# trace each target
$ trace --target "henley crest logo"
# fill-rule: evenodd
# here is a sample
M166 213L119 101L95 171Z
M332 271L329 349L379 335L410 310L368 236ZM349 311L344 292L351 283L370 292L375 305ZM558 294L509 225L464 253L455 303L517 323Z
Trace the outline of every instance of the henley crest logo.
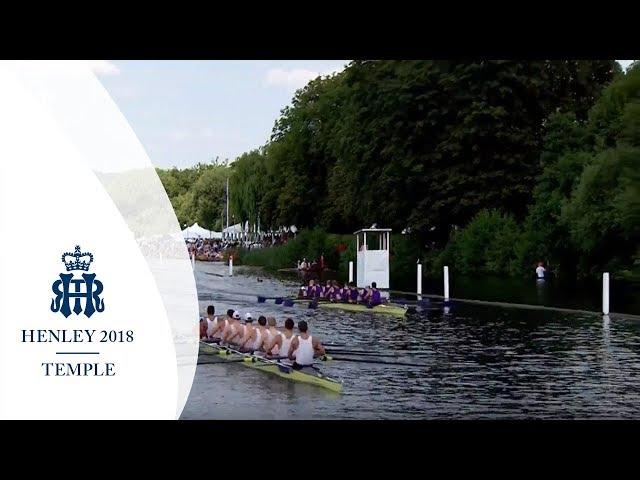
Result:
M51 300L51 311L61 313L68 318L73 312L77 315L84 313L85 317L90 317L96 312L104 312L104 301L99 297L103 290L103 284L95 278L97 274L81 273L81 278L74 277L74 273L60 273L60 280L56 280L52 286L52 290L56 297ZM76 246L74 253L66 252L62 255L62 261L67 272L88 272L90 265L93 261L93 254L81 252L80 246ZM70 299L74 300L73 310L70 307ZM84 311L81 304L81 299L85 300Z

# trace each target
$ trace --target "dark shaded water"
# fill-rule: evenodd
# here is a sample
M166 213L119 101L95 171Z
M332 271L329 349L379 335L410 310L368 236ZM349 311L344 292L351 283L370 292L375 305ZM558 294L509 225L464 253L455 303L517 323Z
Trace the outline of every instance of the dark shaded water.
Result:
M418 316L401 320L390 317L307 309L300 306L285 309L272 303L258 304L255 298L239 292L249 292L272 296L287 295L294 291L297 282L264 277L257 270L237 269L235 277L218 276L227 272L222 265L197 263L197 280L202 309L212 302L219 311L237 307L242 313L274 314L280 323L288 316L309 321L312 332L327 342L347 344L354 348L396 355L380 360L419 363L424 367L411 367L335 361L323 365L323 372L344 380L344 394L336 395L316 387L288 382L236 364L200 365L182 419L323 419L578 418L636 418L640 416L640 323L630 320L609 320L596 316L517 310L462 304L447 309L435 302ZM452 289L452 296L464 296Z
M602 305L602 283L601 279L590 281L575 282L553 278L540 281L522 279L491 277L476 278L472 277L456 276L450 274L450 297L459 298L549 306L582 310L601 311ZM610 311L614 312L640 315L640 284L613 279L610 283ZM423 292L443 295L443 287L442 280L436 281L426 281L423 285Z

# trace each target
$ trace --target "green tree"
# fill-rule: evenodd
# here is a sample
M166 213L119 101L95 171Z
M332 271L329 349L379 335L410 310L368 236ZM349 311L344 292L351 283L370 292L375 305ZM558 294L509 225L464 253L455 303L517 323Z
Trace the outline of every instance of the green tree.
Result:
M267 188L267 171L265 161L265 155L262 149L257 149L242 155L233 162L230 167L230 208L237 217L245 221L249 221L250 225L256 225L260 219L262 228L264 226L265 216L261 209L261 205Z

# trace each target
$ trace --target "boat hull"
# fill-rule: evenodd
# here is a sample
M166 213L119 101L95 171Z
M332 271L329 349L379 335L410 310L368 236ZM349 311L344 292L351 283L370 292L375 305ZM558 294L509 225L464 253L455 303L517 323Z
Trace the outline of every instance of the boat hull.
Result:
M332 309L353 312L373 313L389 315L397 317L404 317L407 310L403 307L392 305L380 305L370 308L365 305L358 304L321 302L318 303L318 307L324 309Z
M306 368L305 371L295 370L287 366L275 361L262 359L259 357L248 354L244 354L218 346L217 344L200 342L200 353L216 355L225 360L230 360L237 361L244 356L244 361L239 363L247 367L262 371L289 380L318 386L337 393L342 393L342 382L327 377L316 371L313 372Z

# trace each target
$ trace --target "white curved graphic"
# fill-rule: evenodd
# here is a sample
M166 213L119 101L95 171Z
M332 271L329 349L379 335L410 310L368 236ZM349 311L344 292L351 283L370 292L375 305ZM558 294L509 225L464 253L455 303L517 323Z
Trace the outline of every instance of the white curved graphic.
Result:
M84 62L0 62L0 293L0 418L151 418L178 419L186 401L193 379L197 357L198 307L194 279L175 214L146 153L127 122L102 86ZM75 293L95 286L82 280L82 273L95 274L104 287L101 295L105 310L88 316L73 312L68 316L52 310L53 284L62 274L74 275L75 284L69 284L67 296L71 306L76 302ZM94 257L85 271L73 262L62 262L63 253L73 253L76 245ZM86 310L88 300L78 292L80 306Z

